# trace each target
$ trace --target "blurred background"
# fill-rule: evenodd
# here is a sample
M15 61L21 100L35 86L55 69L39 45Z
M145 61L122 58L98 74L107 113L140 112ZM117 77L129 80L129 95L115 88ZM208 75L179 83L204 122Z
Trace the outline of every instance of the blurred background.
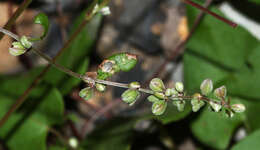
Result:
M187 93L192 94L199 91L200 83L207 78L211 78L214 82L214 89L222 85L227 85L228 94L233 102L240 102L246 105L247 111L232 118L227 118L219 113L209 112L207 105L197 113L193 113L189 103L183 112L180 112L170 103L165 113L161 116L152 116L151 111L151 104L146 99L148 95L143 94L137 102L131 107L121 101L120 97L124 89L108 87L105 93L95 92L95 96L88 102L79 97L78 93L86 84L53 68L40 78L41 82L32 89L25 101L0 129L0 149L7 150L54 150L77 149L100 150L165 150L228 149L240 150L251 149L259 149L260 129L260 120L258 115L260 111L260 46L259 40L260 36L260 0L193 0L193 1L238 24L238 27L234 28L210 15L203 13L198 9L186 4L181 0L111 0L108 5L112 13L107 16L97 15L87 24L77 37L58 59L58 63L78 73L95 72L99 64L106 58L115 53L126 52L138 55L138 63L134 69L129 72L121 72L113 76L110 80L123 83L138 81L146 88L152 78L157 77L163 79L167 87L173 87L175 82L179 81L184 82ZM55 56L83 21L85 17L87 9L93 1L89 0L33 0L27 8L12 26L11 31L21 36L24 35L36 37L42 34L42 26L33 24L33 19L39 12L43 12L49 17L50 27L47 37L43 40L35 44L37 48L51 57ZM0 119L26 90L44 69L47 65L46 61L30 52L16 58L8 53L8 49L13 41L10 37L4 36L0 41ZM0 5L0 26L3 27L18 7L22 4L23 0L1 0Z

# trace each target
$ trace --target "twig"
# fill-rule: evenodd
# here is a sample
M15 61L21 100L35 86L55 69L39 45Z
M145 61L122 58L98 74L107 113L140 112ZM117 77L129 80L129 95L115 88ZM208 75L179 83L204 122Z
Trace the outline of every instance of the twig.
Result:
M4 26L5 29L10 30L12 26L15 22L16 20L28 6L32 1L33 0L24 0L23 2L12 16ZM0 33L0 40L2 39L4 34Z
M205 8L198 4L190 0L183 0L183 2L199 9L202 11L203 11L209 14L223 22L229 25L234 28L237 27L237 24L217 14L213 12L206 8Z

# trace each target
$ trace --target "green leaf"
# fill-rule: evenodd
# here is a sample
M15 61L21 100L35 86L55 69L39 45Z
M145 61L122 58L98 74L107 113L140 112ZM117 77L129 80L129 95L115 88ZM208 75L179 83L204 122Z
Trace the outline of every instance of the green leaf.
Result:
M120 54L115 54L109 57L109 60L114 60L121 70L126 72L132 70L130 69L134 68L137 62L137 56L132 54L126 53L118 53Z
M39 13L36 17L35 15L34 22L35 24L39 24L43 27L44 31L41 37L39 38L42 39L46 36L46 35L48 31L49 27L49 21L47 16L43 13Z
M218 113L209 112L205 109L195 121L192 125L192 132L200 141L209 146L219 149L226 149L229 144L230 139L233 135L233 132L244 119L245 121L245 126L250 130L255 130L260 127L256 115L258 112L257 106L259 102L260 96L259 90L260 88L260 77L259 79L260 71L260 63L259 59L260 53L260 45L258 40L245 30L240 27L233 29L216 19L210 16L206 16L196 31L188 44L184 56L184 78L187 90L190 92L195 92L199 91L200 82L207 78L211 78L217 87L225 84L227 88L227 96L231 95L245 99L242 103L246 105L246 110L242 115L236 114L231 120L230 118L226 119ZM191 25L195 17L198 13L198 10L188 7L188 18ZM215 9L212 10L220 14L222 14ZM231 98L231 102L233 102L235 98ZM239 116L243 116L240 118L236 118ZM251 107L251 110L247 107Z
M208 146L217 149L226 149L235 130L242 121L240 117L236 114L233 118L228 118L224 116L219 113L209 111L208 108L204 108L203 112L202 113L191 125L191 127L192 131L196 138Z
M162 115L165 111L167 107L167 102L164 100L160 100L162 101L157 101L153 103L152 108L152 113L155 115Z
M26 103L26 107L20 108L19 112L14 113L0 130L0 137L5 140L8 147L13 150L46 150L46 139L48 132L48 127L52 125L61 123L63 120L64 106L63 102L62 97L58 90L53 88L45 92L47 93L42 97L35 98L31 99ZM7 110L8 110L14 101L7 96L0 95L0 117L2 117Z
M87 87L83 89L79 92L79 96L85 100L87 101L88 100L92 98L93 96L94 91L93 88L89 87Z
M6 76L2 75L1 77L0 75L0 82L1 84L0 89L0 93L6 95L11 96L15 98L17 98L23 94L25 90L29 87L32 82L32 79L35 79L37 76L42 70L42 68L36 68L34 69L33 69L28 72L17 75L9 76L11 75ZM34 88L30 94L30 96L35 97L41 95L45 88L45 86L37 86L37 88Z
M233 146L231 150L258 150L260 146L260 141L259 143L260 135L260 130L258 130L254 132L248 136L244 139L234 146Z
M84 149L97 150L130 150L130 145L132 141L132 134L133 136L132 128L136 121L135 119L124 119L116 118L118 119L114 119L109 122L98 127L93 133L86 137L86 138L82 143L81 147Z

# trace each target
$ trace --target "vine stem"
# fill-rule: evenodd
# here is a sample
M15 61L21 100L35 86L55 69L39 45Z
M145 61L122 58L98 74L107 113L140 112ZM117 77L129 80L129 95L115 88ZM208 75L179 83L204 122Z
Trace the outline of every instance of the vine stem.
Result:
M107 85L117 87L129 89L129 85L128 84L115 82L104 80L95 79L88 77L89 76L79 74L63 66L58 64L48 56L46 55L42 52L32 47L31 50L37 54L39 56L44 59L50 64L52 65L57 69L71 76L82 80L90 84L93 84L98 83ZM1 32L8 35L18 41L21 39L15 34L11 32L0 27L0 32ZM154 94L154 91L150 90L151 89L138 88L137 90L144 93L149 94ZM192 97L190 96L178 96L174 97L171 98L179 99L177 98L188 99L192 99ZM209 101L207 102L211 101L215 103L220 104L217 102L212 100L205 97L203 97L202 100Z
M71 76L82 80L90 84L93 84L98 83L116 87L124 88L129 89L129 84L115 82L104 80L95 79L88 77L89 76L79 74L63 66L56 63L48 56L42 52L32 47L31 50L37 54L39 56L44 59L50 64L52 65L57 69ZM19 41L19 39L18 35L15 34L0 27L0 32L2 32L8 35L18 41ZM138 88L137 90L144 93L149 94L154 94L154 91L150 90L151 89ZM214 101L206 97L202 97L201 99L208 102L211 101L217 104L221 104L220 102ZM178 99L178 98L187 99L192 99L192 96L177 96L175 97L171 97Z

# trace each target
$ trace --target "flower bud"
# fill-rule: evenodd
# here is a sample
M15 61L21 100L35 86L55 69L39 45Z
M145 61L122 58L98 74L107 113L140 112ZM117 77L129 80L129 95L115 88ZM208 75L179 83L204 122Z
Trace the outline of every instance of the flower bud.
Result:
M205 102L201 100L200 101L201 95L199 93L195 93L193 96L193 100L192 98L191 103L193 112L197 112L199 109L205 105Z
M140 83L135 81L136 82L132 82L129 84L129 88L133 89L137 89L141 87Z
M131 105L133 105L135 102L140 96L140 92L136 90L130 89L126 90L121 96L123 101Z
M165 99L165 97L164 93L159 92L155 92L154 94L157 98L161 99Z
M183 110L184 112L186 102L183 100L175 100L174 102L173 100L173 105L175 105L177 107L178 111L182 112Z
M213 88L213 84L212 80L208 79L206 79L201 83L200 87L201 91L202 94L207 96L212 92Z
M165 88L164 84L162 80L158 78L153 78L155 79L152 79L149 85L150 89L151 89L156 92L162 92Z
M211 107L215 112L219 112L222 107L221 105L216 103L212 101L209 102L209 103Z
M241 113L245 111L246 109L246 107L242 104L233 104L231 107L231 108L234 112Z
M158 102L154 102L152 106L152 113L156 115L162 115L165 111L167 107L167 102L163 101L156 101Z
M231 118L235 115L234 114L233 112L229 110L225 110L225 115L230 118Z
M95 86L98 91L103 92L106 90L106 86L102 84L98 83L96 83Z
M175 85L175 89L179 92L183 92L184 88L184 86L182 82L176 82Z
M167 88L165 92L165 95L168 97L175 95L179 94L178 93L174 88Z
M147 98L148 100L148 101L153 103L161 100L159 99L153 95L151 95Z
M78 146L78 140L74 137L73 137L69 139L69 145L74 149L76 149Z
M32 42L30 42L26 36L22 36L20 40L21 44L26 48L28 49L32 46Z
M225 98L226 96L226 91L227 91L225 86L222 86L214 90L214 95L219 98Z
M79 96L85 100L90 100L88 99L92 98L93 94L93 89L91 87L87 87L83 89L79 92Z
M25 49L11 48L9 48L9 53L14 56L18 56L23 54L27 51Z
M104 15L110 15L111 14L110 9L107 5L106 7L104 7L99 11Z

